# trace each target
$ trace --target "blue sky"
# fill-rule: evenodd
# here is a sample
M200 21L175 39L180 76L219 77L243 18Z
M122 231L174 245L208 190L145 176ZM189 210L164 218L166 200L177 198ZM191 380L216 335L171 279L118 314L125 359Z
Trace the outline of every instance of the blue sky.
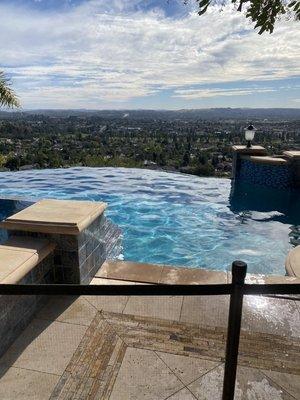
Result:
M226 107L300 107L300 42L299 23L283 20L279 22L273 35L266 34L261 37L253 30L253 26L228 5L221 13L214 7L203 18L197 15L194 0L186 7L181 0L0 0L0 66L11 79L25 109L47 108L63 108L118 109L143 108L162 109Z

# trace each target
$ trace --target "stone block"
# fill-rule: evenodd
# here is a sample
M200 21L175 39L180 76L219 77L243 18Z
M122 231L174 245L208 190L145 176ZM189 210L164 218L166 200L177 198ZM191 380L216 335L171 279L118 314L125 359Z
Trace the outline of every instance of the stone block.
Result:
M71 267L75 269L78 269L79 265L79 260L78 251L68 252L69 251L64 251L62 252L61 261L61 265L64 267Z

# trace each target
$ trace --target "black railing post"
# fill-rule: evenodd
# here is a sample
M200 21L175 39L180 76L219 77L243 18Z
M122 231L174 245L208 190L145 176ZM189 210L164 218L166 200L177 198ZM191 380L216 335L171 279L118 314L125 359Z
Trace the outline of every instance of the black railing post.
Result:
M236 376L238 357L239 342L240 336L242 314L243 296L243 289L247 268L247 264L241 261L234 261L232 265L232 279L233 291L230 297L230 302L228 324L226 348L225 370L224 374L223 391L223 395L222 400L233 400L234 398Z

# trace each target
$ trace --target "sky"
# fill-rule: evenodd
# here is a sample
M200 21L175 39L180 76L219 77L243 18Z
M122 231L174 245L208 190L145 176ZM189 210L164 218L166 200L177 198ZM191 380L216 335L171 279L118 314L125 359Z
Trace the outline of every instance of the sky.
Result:
M300 22L284 19L279 21L273 34L258 35L251 23L233 9L231 5L225 6L222 12L213 6L206 15L199 17L196 12L195 0L190 0L188 5L184 5L182 0L0 0L0 69L5 71L20 99L24 109L167 109L229 107L300 107Z

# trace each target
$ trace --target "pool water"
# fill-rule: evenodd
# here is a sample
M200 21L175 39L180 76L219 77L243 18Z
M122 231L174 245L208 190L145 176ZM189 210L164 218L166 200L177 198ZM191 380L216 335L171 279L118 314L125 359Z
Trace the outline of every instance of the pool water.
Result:
M233 188L229 179L203 178L187 175L136 169L112 168L79 168L36 170L0 173L0 197L31 199L47 198L104 201L109 204L107 215L123 229L124 239L123 259L134 261L223 270L228 270L232 261L240 258L248 263L250 273L285 274L284 263L288 251L299 242L300 232L299 193L272 191L258 188L237 186ZM7 202L0 203L2 219L16 211Z

